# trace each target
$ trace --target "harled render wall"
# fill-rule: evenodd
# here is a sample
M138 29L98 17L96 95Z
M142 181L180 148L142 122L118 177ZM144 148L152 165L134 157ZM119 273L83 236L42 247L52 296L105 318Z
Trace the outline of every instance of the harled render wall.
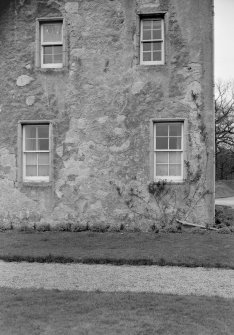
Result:
M178 210L177 216L194 222L212 224L214 215L214 125L213 102L213 11L212 0L85 0L72 1L34 0L16 1L11 0L1 2L0 15L0 219L5 226L40 225L48 223L52 226L70 224L76 229L105 227L150 230ZM152 179L152 161L150 152L152 147L152 120L157 118L185 119L185 183L166 185L161 195L165 192L165 197L154 200L148 191L148 186ZM17 126L19 120L53 120L53 180L46 184L24 184L18 178L21 167L18 152ZM68 66L61 70L46 70L35 68L35 41L36 19L41 17L64 17L66 24L66 45ZM139 66L139 13L165 11L166 33L166 64L159 66Z

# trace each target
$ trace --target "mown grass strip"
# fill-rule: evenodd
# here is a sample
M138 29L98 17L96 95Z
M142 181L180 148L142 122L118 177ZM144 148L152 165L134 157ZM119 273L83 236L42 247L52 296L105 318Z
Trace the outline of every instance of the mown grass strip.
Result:
M34 289L17 289L1 288L0 295L1 335L12 334L36 335L41 334L106 334L110 335L125 334L145 334L149 335L156 334L175 334L186 335L191 334L195 335L202 334L223 335L234 334L234 320L233 316L234 300L217 297L196 296L192 295L182 296L167 294L116 292L89 292Z

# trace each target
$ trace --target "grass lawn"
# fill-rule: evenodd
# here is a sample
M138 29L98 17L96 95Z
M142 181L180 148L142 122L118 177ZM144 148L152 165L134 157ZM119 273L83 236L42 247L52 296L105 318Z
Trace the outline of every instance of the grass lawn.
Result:
M64 262L102 263L123 264L148 264L194 266L234 268L234 234L218 234L215 232L209 231L202 234L195 234L184 232L180 234L164 233L159 234L139 233L106 233L84 232L77 233L65 232L40 232L30 233L10 231L0 233L0 259L10 261L14 261Z
M106 335L122 334L127 335L135 334L142 335L160 334L165 335L229 335L234 334L234 300L227 300L220 298L213 298L193 296L183 296L137 293L104 293L96 292L88 293L76 291L65 292L53 290L49 291L27 289L19 290L0 288L0 330L1 335L37 335L41 334L54 335Z

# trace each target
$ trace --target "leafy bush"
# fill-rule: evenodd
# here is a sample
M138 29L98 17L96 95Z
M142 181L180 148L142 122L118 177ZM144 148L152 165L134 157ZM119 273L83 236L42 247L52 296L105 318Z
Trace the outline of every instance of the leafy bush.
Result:
M166 182L166 180L160 180L156 182L151 182L148 186L149 193L155 196L157 196L165 190Z
M71 227L71 231L74 232L78 232L87 231L88 229L88 223L79 223L77 222L76 224L72 224Z
M64 222L66 223L60 223L56 225L55 230L59 231L70 232L71 230L71 225L72 227L71 223Z
M104 232L108 231L108 230L110 226L111 225L106 224L103 222L97 223L99 222L95 222L93 223L88 225L88 230L95 232Z
M231 232L231 230L227 227L222 227L224 228L220 228L218 231L218 233L225 234L230 234Z
M234 217L234 213L232 213L232 209L228 208L229 207L217 206L215 210L215 227L219 229L232 226L233 225Z
M42 224L37 226L36 225L36 230L40 232L51 231L51 227L50 224Z

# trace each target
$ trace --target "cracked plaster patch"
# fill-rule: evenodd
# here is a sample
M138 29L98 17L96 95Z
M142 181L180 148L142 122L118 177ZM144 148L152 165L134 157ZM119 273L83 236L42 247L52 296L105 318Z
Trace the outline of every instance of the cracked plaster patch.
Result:
M85 118L81 118L81 119L76 120L76 128L81 129L85 129L86 127L87 120Z
M59 157L62 157L63 155L63 146L59 146L61 147L57 147L56 152Z
M135 83L134 83L132 87L132 94L135 94L133 95L140 93L140 92L143 88L145 84L143 83L145 82L141 82L139 81Z
M116 119L116 121L120 123L123 122L126 118L126 116L124 115L118 115Z
M99 123L103 124L107 121L108 117L109 116L103 116L105 117L100 117L98 120Z
M120 128L114 128L114 132L116 135L123 136L125 132L124 129Z
M27 85L31 83L34 79L31 77L27 75L22 75L17 78L17 83L16 81L17 86L22 87Z
M35 96L30 96L26 98L26 103L28 106L32 106L35 102Z
M28 64L24 67L28 70L30 70L32 68L31 64Z

